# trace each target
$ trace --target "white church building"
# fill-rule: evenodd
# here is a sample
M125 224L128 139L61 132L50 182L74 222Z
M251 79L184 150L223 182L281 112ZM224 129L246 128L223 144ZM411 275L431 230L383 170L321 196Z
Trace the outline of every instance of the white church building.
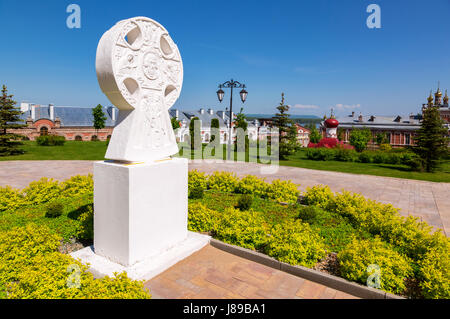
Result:
M215 111L211 109L204 109L202 108L196 111L184 111L176 109L170 109L169 111L171 118L176 118L180 124L180 128L175 131L177 142L186 142L190 139L189 125L191 120L196 117L200 120L201 126L201 131L202 143L209 143L211 138L211 119L219 119L220 141L221 144L227 144L229 137L229 111ZM267 126L261 126L258 120L254 120L248 123L248 127L247 129L249 138L251 141L255 141L263 136L266 136L269 130ZM233 128L232 135L232 140L235 140L236 136L236 130ZM236 118L236 114L232 113L233 122Z

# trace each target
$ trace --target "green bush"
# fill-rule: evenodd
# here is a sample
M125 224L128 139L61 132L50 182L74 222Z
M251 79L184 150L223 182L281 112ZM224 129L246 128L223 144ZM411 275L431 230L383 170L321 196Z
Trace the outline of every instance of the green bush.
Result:
M208 176L207 185L208 183L208 189L219 190L217 191L228 192L234 192L236 187L238 183L238 179L236 177L234 173L224 172L215 171L213 174Z
M200 199L204 197L204 188L203 188L199 185L192 187L189 190L189 196L187 196L191 199Z
M336 147L334 150L334 159L338 161L351 162L355 161L355 160L358 156L357 152L355 150L351 149L347 149L340 147Z
M65 141L65 137L64 136L52 135L42 135L44 136L39 136L36 140L37 145L42 146L60 146L64 145Z
M373 157L373 162L376 163L386 163L387 161L387 154L386 154L382 152L376 152L374 156Z
M93 174L89 174L85 176L78 175L74 176L73 175L70 179L66 180L60 184L61 192L61 197L69 197L74 195L91 194L93 193Z
M399 294L404 293L406 289L405 280L413 275L413 270L410 264L410 260L393 249L378 238L371 240L359 240L355 239L342 251L338 255L341 276L346 279L364 284L366 284L370 274L367 271L369 265L375 265L379 266L381 271L380 278L381 289L388 292Z
M420 279L421 277L420 288L422 289L422 293L425 298L436 299L450 299L450 257L449 244L440 247L429 249L422 260L419 262L420 270Z
M392 146L389 144L387 143L383 143L385 144L380 144L380 146L379 147L381 151L390 151L392 150Z
M14 189L9 186L5 186L7 187L0 187L0 212L6 211L9 210L13 211L25 204L25 199L23 195L20 191L21 190Z
M280 261L295 265L299 265L307 267L313 267L320 259L324 258L326 254L325 247L323 240L317 233L313 232L309 225L298 220L285 219L282 223L273 226L265 251L268 255L275 258Z
M318 207L312 206L302 206L299 208L299 212L298 217L299 218L303 221L310 223L314 221L318 214Z
M45 216L49 218L55 218L61 216L63 212L64 208L63 204L59 202L55 201L53 202L51 202L46 205L46 209Z
M242 247L255 250L262 249L267 243L268 238L267 231L267 226L264 218L262 214L252 210L242 211L232 208L227 208L214 224L213 232L216 238L225 242Z
M202 204L198 203L194 203L189 205L188 212L188 228L190 231L207 232L211 231L213 228L215 220L218 217L218 213L206 207Z
M236 190L236 192L242 194L251 194L257 196L263 197L266 193L268 185L264 180L252 175L248 175L244 177L237 183Z
M367 152L363 151L365 152L360 153L359 156L359 161L363 163L371 163L372 161L372 157L371 153Z
M51 201L57 199L61 196L61 188L58 181L57 181L43 177L38 181L34 181L30 183L28 187L21 192L26 196L26 200L27 204L37 204Z
M239 197L238 202L236 207L240 210L242 211L249 210L252 205L253 201L253 196L249 194L244 194Z
M335 159L335 150L327 148L307 148L306 152L306 156L308 159L315 160L329 161Z
M334 199L334 194L329 187L325 185L317 185L312 187L308 187L303 194L303 202L307 205L311 205L319 207L323 209L327 209L329 204Z
M207 181L206 177L204 173L197 170L192 170L188 172L188 189L201 188L205 190L207 187Z
M111 278L94 279L91 273L87 272L87 267L71 257L57 252L60 242L60 237L54 234L46 227L30 224L25 227L15 228L9 231L0 233L0 282L1 296L12 299L35 298L43 299L78 298L151 298L143 286L143 282L130 280L124 273ZM68 284L71 274L70 269L78 269L80 277L79 288L71 288Z
M286 181L282 181L276 178L266 189L266 193L264 197L277 202L296 203L298 200L299 192L297 188L298 185L293 183L290 180Z
M93 204L91 203L86 205L81 206L78 210L79 217L76 219L79 221L79 225L77 231L77 238L85 240L92 241L94 236L93 222L94 213Z
M402 160L402 154L394 153L389 153L388 155L385 163L388 164L400 164Z

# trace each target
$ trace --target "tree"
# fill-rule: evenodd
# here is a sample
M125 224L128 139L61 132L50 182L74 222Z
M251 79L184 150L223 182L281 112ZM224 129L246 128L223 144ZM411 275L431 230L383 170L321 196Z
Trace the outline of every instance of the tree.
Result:
M219 137L220 137L219 123L219 119L215 118L214 117L211 121L211 137L210 141L213 142L215 140L216 136Z
M2 94L0 98L0 156L14 155L23 153L23 151L17 147L22 143L17 140L21 137L16 134L12 133L8 133L7 130L12 129L16 129L21 128L27 126L19 123L24 122L20 118L21 111L15 107L16 102L12 99L13 95L8 95L7 89L5 85L3 85L2 90Z
M284 93L282 93L282 98L279 106L276 108L279 112L275 114L273 118L273 122L274 126L278 128L279 132L279 151L280 159L286 159L286 156L293 154L297 148L295 145L296 139L297 138L295 135L295 143L293 137L290 133L293 122L290 118L290 114L286 113L289 111L289 106L284 104Z
M175 130L181 127L180 124L180 122L174 117L171 118L171 123L173 130Z
M199 118L195 117L191 119L189 126L191 149L195 149L196 146L200 148L202 144L201 137L201 122ZM195 124L197 121L197 125Z
M389 142L387 136L385 132L381 132L376 134L376 141L378 145L384 144L388 144Z
M368 128L360 129L355 129L353 128L351 132L349 140L350 144L350 145L354 146L356 151L361 152L366 149L367 145L371 138L371 132Z
M236 146L236 150L240 152L245 151L249 146L249 141L247 132L248 124L246 120L246 118L243 112L243 108L241 108L239 113L236 115L235 126L236 129L240 128L242 130L237 130L235 145L238 141L242 141L243 138L244 140L244 144L238 145Z
M105 114L102 109L102 105L100 104L99 104L94 108L92 109L93 121L93 125L96 131L98 136L98 130L105 128L105 122L107 118L106 118Z
M305 127L308 128L310 130L309 139L311 143L318 143L321 139L322 137L317 128L315 124L311 123L312 124L309 124Z
M439 109L435 107L428 107L423 112L423 118L420 129L419 129L415 138L416 145L412 150L422 159L423 167L427 172L433 172L439 165L442 158L448 154L448 146L449 140L447 136L448 132L440 115Z

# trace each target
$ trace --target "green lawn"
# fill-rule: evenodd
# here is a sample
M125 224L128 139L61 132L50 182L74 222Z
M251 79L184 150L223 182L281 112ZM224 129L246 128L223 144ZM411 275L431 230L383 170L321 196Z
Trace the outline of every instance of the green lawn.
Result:
M81 141L66 141L63 146L38 146L35 141L24 141L21 147L25 152L25 154L12 156L0 157L0 161L19 160L103 160L107 147L106 142L98 141L93 142L89 141L85 142Z
M421 180L436 182L450 182L450 161L446 160L442 165L439 170L434 173L418 172L409 171L408 167L404 165L381 164L371 163L348 162L334 161L317 161L306 159L306 149L302 149L285 161L280 161L280 165L298 167L319 170L332 171L357 174L361 174L392 177Z
M450 182L450 160L445 161L439 171L432 173L422 173L409 171L407 166L402 165L398 165L367 163L333 161L316 161L307 159L304 148L292 156L288 160L280 161L280 165L297 167L320 170L372 175L440 182ZM25 151L25 154L13 156L0 157L0 161L15 160L103 160L107 148L106 143L101 141L91 142L66 141L65 146L39 146L33 141L25 141L22 147ZM224 157L226 156L226 152L224 152Z

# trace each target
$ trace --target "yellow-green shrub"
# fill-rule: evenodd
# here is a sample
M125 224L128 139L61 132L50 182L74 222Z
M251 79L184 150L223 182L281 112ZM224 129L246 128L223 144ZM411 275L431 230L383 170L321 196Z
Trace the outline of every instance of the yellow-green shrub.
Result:
M31 224L29 224L24 227L18 227L6 232L0 232L0 285L4 286L10 282L16 281L18 275L23 267L31 263L31 258L39 254L45 254L56 250L60 244L60 237L50 232L48 228Z
M282 181L278 179L272 182L266 189L265 197L272 200L279 202L296 203L298 199L299 193L298 188L297 190L297 185L288 180L289 181Z
M323 209L327 209L330 202L333 199L334 195L329 186L319 185L317 185L312 187L308 187L305 193L303 194L304 198L304 203L308 205L315 206L319 207Z
M338 258L340 267L340 271L343 278L365 284L370 274L367 273L368 266L374 264L379 266L381 271L380 281L381 289L385 291L398 294L404 292L406 288L405 283L405 279L413 275L413 271L410 260L405 256L392 249L389 245L381 241L379 236L372 240L363 240L353 239L349 245L338 254Z
M294 265L301 265L307 267L312 267L321 259L326 256L325 246L321 237L311 229L309 225L298 220L285 219L282 223L274 225L271 231L271 235L265 250L267 254L281 261Z
M244 194L251 194L257 196L263 197L266 193L268 185L264 180L257 177L253 175L248 175L244 177L237 183L237 185L235 190L237 193Z
M27 226L13 229L7 232L0 233L0 291L0 296L11 298L147 298L151 296L143 289L143 282L130 280L124 273L113 278L94 279L92 275L86 271L87 267L71 257L57 252L60 242L60 237L52 233L47 227L28 224ZM67 271L69 266L73 266L79 269L80 281L80 288L70 288L67 283L72 273Z
M37 204L54 200L61 196L61 187L58 181L52 179L48 179L44 177L38 181L34 181L30 183L28 187L21 192L26 196L26 200L27 204Z
M238 179L236 177L234 173L216 171L212 174L208 176L207 184L209 189L216 190L223 192L234 192L236 187L238 183Z
M133 281L124 273L117 275L113 278L105 277L101 279L94 279L92 274L87 271L87 267L71 257L57 252L53 252L45 254L39 254L32 258L30 264L22 268L17 278L17 281L11 284L8 290L8 298L15 299L86 299L146 299L151 297L143 288L143 282L137 281ZM79 287L69 287L68 282L74 284L73 278L79 274Z
M264 218L261 213L252 210L242 211L232 208L227 208L219 217L214 225L213 231L216 238L225 242L246 248L253 249L253 250L262 248L267 242L268 236Z
M80 214L78 218L77 218L80 223L78 227L77 233L77 237L81 239L88 240L93 240L93 216L94 218L93 204L89 204L81 207L80 208Z
M194 203L189 205L188 212L188 228L190 231L207 232L212 231L214 223L217 217L218 213L214 211L209 209L200 203Z
M422 293L425 298L440 299L450 299L450 251L448 241L447 243L439 247L434 247L428 250L423 259L419 263L420 271L420 280L421 278L420 286L422 290Z
M11 188L10 186L5 186L7 187L0 187L0 212L8 210L15 210L24 204L24 197L20 192L19 190Z
M84 194L93 193L93 174L88 174L90 175L84 176L78 175L74 176L69 179L62 182L60 186L62 190L61 196L65 197L68 196L79 195Z
M194 189L200 188L205 190L207 187L207 181L206 177L204 173L197 170L192 170L188 172L188 186L189 190Z

